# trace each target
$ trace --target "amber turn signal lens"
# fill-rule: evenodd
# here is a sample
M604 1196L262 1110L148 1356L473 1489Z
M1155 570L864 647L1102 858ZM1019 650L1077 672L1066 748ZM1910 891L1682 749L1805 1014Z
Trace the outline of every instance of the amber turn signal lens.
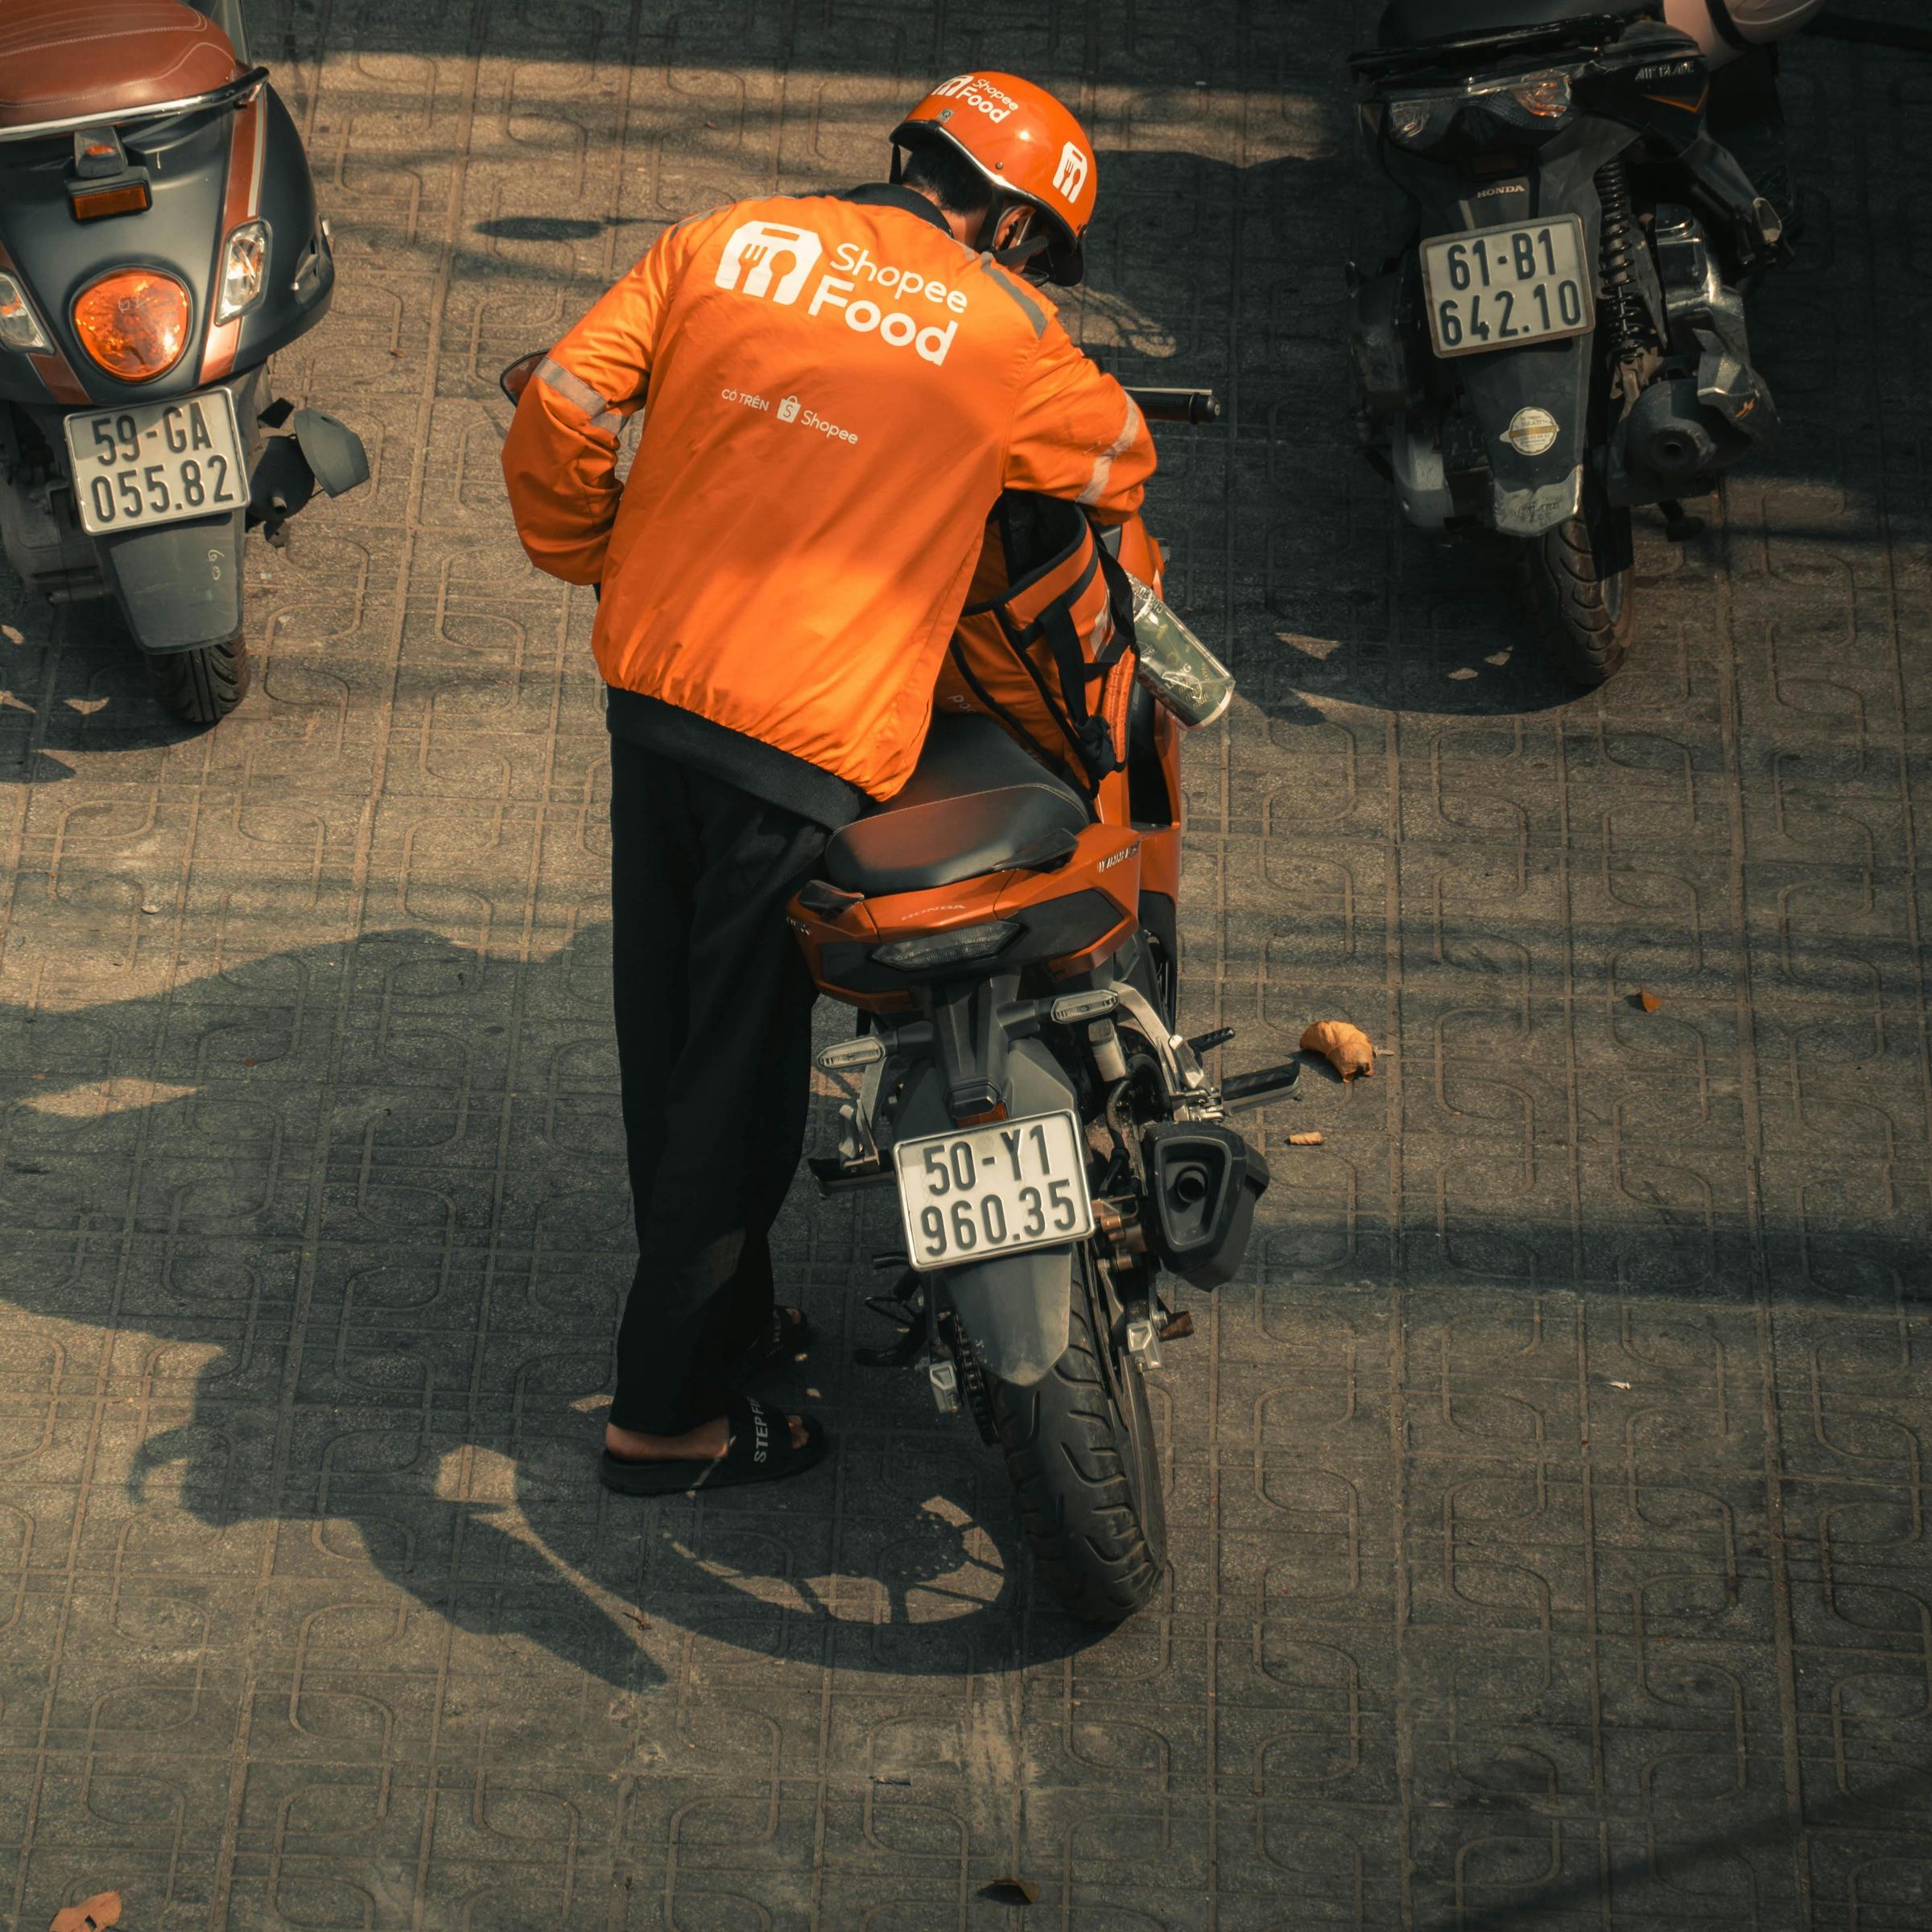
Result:
M175 278L152 268L113 270L84 290L74 301L72 320L83 349L102 369L124 382L136 383L154 379L175 366L188 345L190 308L188 291Z
M86 221L127 213L145 212L151 204L148 184L139 181L129 184L94 189L76 188L70 191L70 206L76 219Z

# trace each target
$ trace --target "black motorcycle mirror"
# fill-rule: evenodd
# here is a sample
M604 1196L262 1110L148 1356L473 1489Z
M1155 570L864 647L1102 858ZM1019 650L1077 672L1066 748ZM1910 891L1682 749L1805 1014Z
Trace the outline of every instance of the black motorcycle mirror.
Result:
M499 375L499 385L506 396L514 405L517 403L543 359L545 352L535 351L520 357L505 368Z

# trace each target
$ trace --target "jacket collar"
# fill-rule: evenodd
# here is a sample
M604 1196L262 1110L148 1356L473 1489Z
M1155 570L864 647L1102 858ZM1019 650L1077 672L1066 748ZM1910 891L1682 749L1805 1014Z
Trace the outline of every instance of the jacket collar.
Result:
M919 217L951 237L952 230L943 214L927 197L897 184L873 183L861 185L836 195L833 198L863 205L895 208Z

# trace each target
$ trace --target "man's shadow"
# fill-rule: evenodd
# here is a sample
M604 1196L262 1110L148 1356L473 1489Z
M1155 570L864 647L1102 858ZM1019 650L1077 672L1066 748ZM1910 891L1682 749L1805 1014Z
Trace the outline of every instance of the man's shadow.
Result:
M619 1690L652 1687L679 1633L722 1668L803 1659L903 1676L959 1675L1066 1654L1092 1639L1035 1592L1002 1466L964 1422L939 1419L911 1377L852 1366L854 1343L877 1341L858 1298L872 1285L861 1220L795 1195L779 1241L822 1331L815 1352L766 1383L769 1394L826 1416L838 1452L807 1477L705 1499L639 1502L604 1492L594 1478L617 1319L632 1254L608 1022L608 929L593 927L547 960L511 964L415 930L285 952L142 997L59 1011L0 1003L0 1290L58 1362L56 1393L98 1389L114 1418L93 1482L136 1559L146 1547L164 1572L232 1567L221 1553L263 1518L273 1524L275 1573L344 1585L324 1647L413 1642L355 1588L369 1564L495 1657L548 1653Z

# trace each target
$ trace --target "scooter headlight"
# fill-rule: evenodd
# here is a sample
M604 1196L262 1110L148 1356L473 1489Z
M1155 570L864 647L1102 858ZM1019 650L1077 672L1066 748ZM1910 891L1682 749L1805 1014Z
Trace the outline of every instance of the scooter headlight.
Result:
M158 269L141 268L113 270L85 287L75 299L72 313L76 335L89 356L106 372L125 383L141 383L163 375L180 361L188 345L191 305L188 289L177 279Z
M45 351L49 345L19 283L10 275L0 271L0 344L9 349L23 352Z
M251 308L261 298L266 283L270 254L270 231L267 222L255 219L237 227L229 237L224 248L216 307L216 322L227 323Z

